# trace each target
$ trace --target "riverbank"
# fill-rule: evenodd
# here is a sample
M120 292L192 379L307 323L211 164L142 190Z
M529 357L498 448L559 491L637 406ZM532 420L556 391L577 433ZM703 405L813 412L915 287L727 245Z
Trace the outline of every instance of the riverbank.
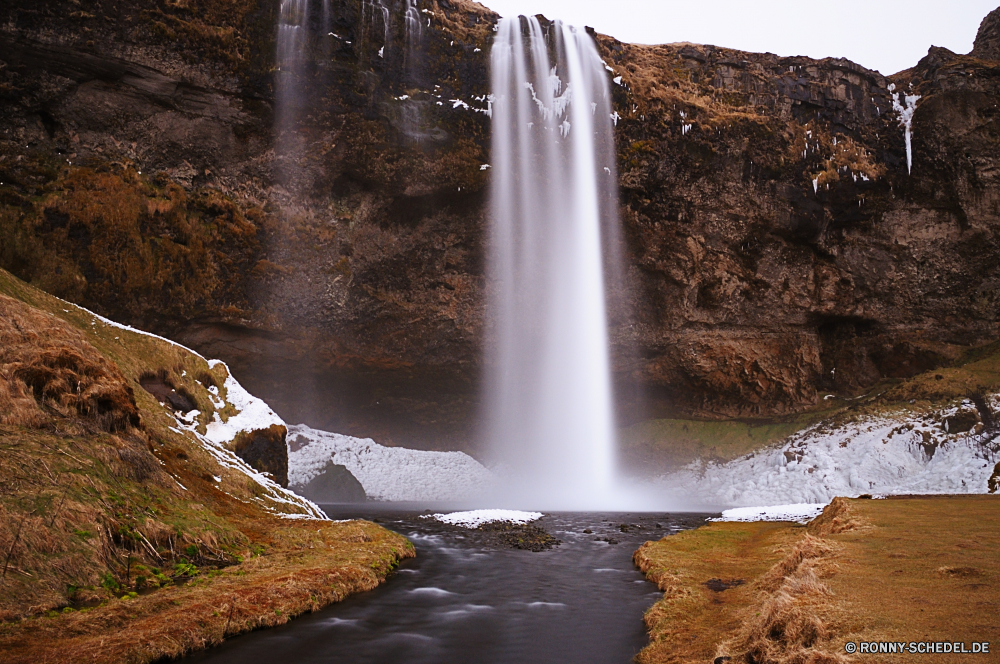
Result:
M372 590L383 582L401 559L414 556L414 549L406 539L369 522L334 523L327 521L288 523L275 519L255 524L265 543L257 543L261 555L222 570L205 570L177 585L173 584L150 593L100 598L98 607L74 609L70 607L0 626L0 653L5 664L36 664L71 661L98 661L108 663L142 663L174 658L222 643L226 639L261 628L274 627L337 602L354 593Z
M651 643L636 659L643 664L698 661L745 662L848 662L844 645L877 642L964 642L969 650L974 642L990 641L1000 628L1000 603L992 592L1000 578L1000 535L994 527L1000 514L1000 500L991 496L923 496L875 500L838 498L808 525L769 522L715 523L642 545L633 560L665 594L645 615ZM902 661L908 655L857 655L850 658L884 662ZM924 662L950 661L943 655L921 655Z
M285 425L265 403L244 391L222 362L213 362L167 340L127 328L37 290L0 270L0 657L5 664L81 661L137 664L182 655L246 631L276 625L380 584L402 559L415 554L405 538L366 521L331 522L317 505L286 489Z

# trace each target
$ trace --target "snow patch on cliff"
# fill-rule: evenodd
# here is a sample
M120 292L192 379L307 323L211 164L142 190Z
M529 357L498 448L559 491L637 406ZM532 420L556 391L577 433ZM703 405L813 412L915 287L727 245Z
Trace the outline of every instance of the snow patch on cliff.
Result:
M462 452L437 452L385 447L369 439L361 439L314 429L302 424L289 426L289 484L301 486L320 474L330 461L346 467L362 485L369 498L381 501L429 501L467 499L481 493L493 480L493 474L473 458Z
M759 451L724 464L696 462L680 471L662 476L656 481L668 494L682 500L696 495L704 504L718 506L751 506L806 503L827 503L837 496L855 497L862 494L963 494L986 493L996 460L993 453L962 435L949 435L940 425L942 419L957 412L958 408L951 408L933 416L869 417L845 424L821 423L790 437L781 445Z
M223 422L218 412L214 413L213 421L207 425L206 438L216 444L231 442L239 433L267 429L274 425L285 426L283 422L264 401L250 394L233 377L229 367L219 360L212 360L208 362L210 369L222 363L226 370L227 376L224 386L226 392L225 401L239 411ZM218 389L209 388L214 402L217 397L220 401L214 404L218 410L225 407L218 395Z

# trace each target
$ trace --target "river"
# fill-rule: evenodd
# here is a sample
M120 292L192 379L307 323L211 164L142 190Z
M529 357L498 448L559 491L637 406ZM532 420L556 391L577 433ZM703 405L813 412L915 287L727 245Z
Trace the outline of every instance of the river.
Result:
M550 513L535 523L562 542L548 551L534 552L499 547L484 540L479 532L444 525L411 508L386 505L323 506L332 519L367 518L408 537L416 547L417 558L404 561L384 585L281 626L237 637L216 648L184 659L188 664L243 664L250 662L377 664L383 662L405 664L551 664L561 662L606 664L627 663L648 642L641 616L661 595L632 564L632 553L641 543L702 525L708 515L647 513Z

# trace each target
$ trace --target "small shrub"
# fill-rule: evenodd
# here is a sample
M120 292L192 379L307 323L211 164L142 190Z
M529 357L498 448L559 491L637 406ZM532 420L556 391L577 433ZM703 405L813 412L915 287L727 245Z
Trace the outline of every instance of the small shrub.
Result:
M120 585L113 575L109 572L105 572L102 577L100 585L105 589L111 592L118 592L120 589Z
M193 577L199 575L199 570L195 565L188 563L181 562L174 565L175 576L180 576Z

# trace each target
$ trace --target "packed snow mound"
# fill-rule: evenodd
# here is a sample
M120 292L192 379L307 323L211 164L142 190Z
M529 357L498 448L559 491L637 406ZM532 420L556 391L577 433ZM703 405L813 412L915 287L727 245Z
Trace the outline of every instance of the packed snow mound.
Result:
M227 403L236 409L237 413L224 421L215 411L213 421L207 425L206 438L214 443L221 444L232 442L239 433L263 430L275 425L284 426L285 424L264 401L248 393L234 377L226 364L219 360L212 360L208 362L210 369L222 363L226 370L227 377L224 383L225 398L220 397L218 388L212 386L208 388L213 400L213 404L218 411L226 407Z
M501 522L509 522L517 524L525 524L542 518L543 514L538 512L529 512L501 509L483 509L478 510L429 515L421 518L433 518L443 523L468 528L476 528L486 523Z
M478 494L493 481L493 474L473 458L462 452L437 452L385 447L369 439L361 439L314 429L302 424L288 426L289 456L289 483L293 486L302 486L321 473L330 461L346 467L362 485L369 499L384 501L426 501L467 499Z
M826 505L825 503L812 504L807 502L802 504L781 505L758 507L744 507L729 509L722 512L722 516L710 521L731 522L778 521L788 521L802 523L807 523L821 514Z
M863 494L945 494L986 493L995 462L990 452L962 434L949 434L940 426L943 418L955 414L960 408L952 408L931 416L870 417L842 425L819 424L789 438L782 445L756 452L725 464L697 462L680 471L661 476L657 481L667 493L682 499L697 496L704 504L736 507L784 504L827 503L837 496L854 497Z

